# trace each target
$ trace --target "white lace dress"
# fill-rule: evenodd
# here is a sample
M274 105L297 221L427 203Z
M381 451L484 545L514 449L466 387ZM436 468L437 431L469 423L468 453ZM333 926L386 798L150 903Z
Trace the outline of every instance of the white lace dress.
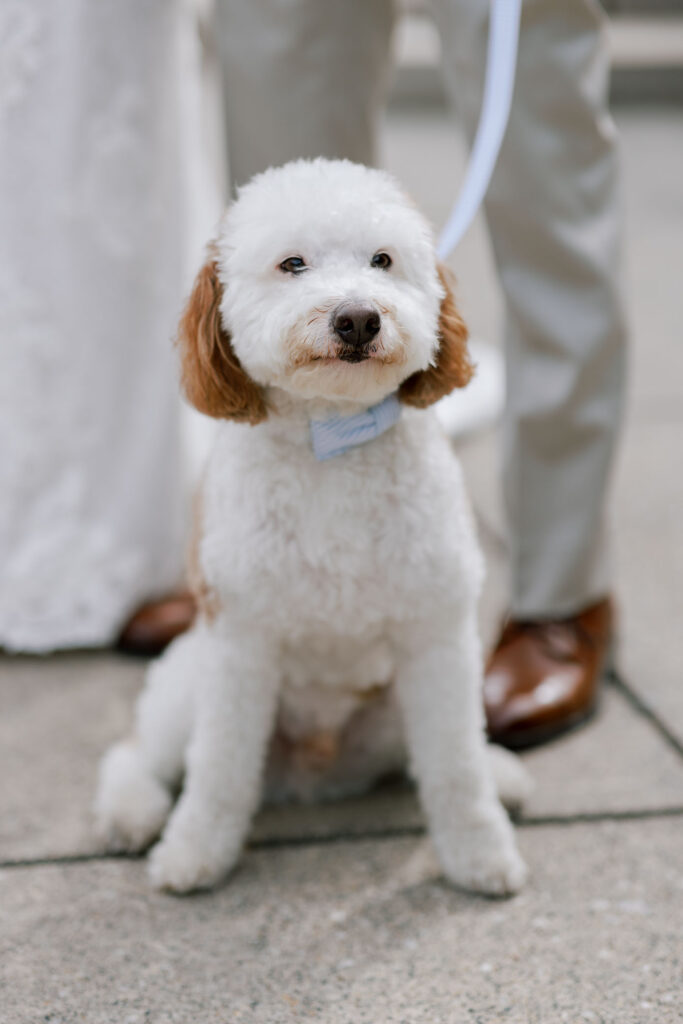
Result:
M12 650L36 651L108 643L136 603L177 583L182 569L182 495L179 481L178 392L172 340L182 296L181 181L178 154L178 4L169 0L4 0L0 4L0 645Z

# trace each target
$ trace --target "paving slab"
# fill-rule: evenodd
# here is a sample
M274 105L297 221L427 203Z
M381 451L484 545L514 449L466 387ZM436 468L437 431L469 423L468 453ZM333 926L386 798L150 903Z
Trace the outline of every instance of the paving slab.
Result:
M621 139L625 225L625 261L626 301L631 332L630 389L630 417L637 423L641 417L680 422L683 416L683 337L681 291L681 240L683 229L683 191L680 180L680 169L683 164L683 109L665 112L634 113L618 118Z
M677 424L656 422L633 424L627 433L615 490L615 533L618 579L617 591L621 603L620 660L625 680L683 745L683 471L683 420Z
M13 781L0 792L0 861L79 855L101 852L92 829L91 809L98 759L110 743L126 734L132 721L134 699L142 683L145 664L113 655L97 654L44 659L4 659L0 664L0 684L4 711L0 724L0 747L3 751L4 777ZM672 808L683 804L683 760L670 749L651 725L631 709L621 695L607 690L601 715L588 727L526 756L537 786L526 812L532 816L565 816ZM259 842L349 834L380 833L419 828L422 820L413 792L404 785L385 786L364 798L320 806L290 806L265 809L256 822L253 838Z
M422 840L365 841L285 850L250 852L231 881L214 893L178 899L148 889L141 861L124 861L6 870L0 876L2 1020L10 1024L167 1024L249 1022L280 1024L310 1020L333 1024L452 1024L456 1022L665 1024L680 1020L682 983L680 902L683 891L680 820L534 828L520 831L520 845L533 873L525 892L510 901L486 900L450 889L439 879Z
M104 652L52 656L48 658L0 657L0 692L3 710L0 719L0 749L2 753L3 783L0 789L0 859L38 857L96 850L89 813L93 797L97 762L114 737L123 736L130 729L133 700L142 683L145 663Z

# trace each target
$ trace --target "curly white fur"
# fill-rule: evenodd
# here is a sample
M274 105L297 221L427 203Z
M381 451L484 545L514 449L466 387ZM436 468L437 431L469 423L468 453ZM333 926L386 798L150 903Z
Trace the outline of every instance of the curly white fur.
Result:
M484 572L458 464L431 411L405 408L398 424L378 439L325 463L315 462L309 439L309 417L361 409L395 391L401 381L434 359L442 294L429 227L388 175L351 164L318 160L267 172L248 185L225 217L217 247L223 292L222 317L241 365L265 392L270 416L256 427L221 421L203 487L199 564L213 607L151 667L138 707L135 738L112 749L103 762L96 808L101 829L113 846L142 850L164 831L149 860L153 884L178 892L214 884L236 864L264 782L272 799L315 798L359 791L404 763L404 738L442 870L456 884L487 893L514 893L526 877L508 819L500 804L484 738L480 691L482 664L475 609ZM337 360L329 313L344 300L369 301L383 312L375 356L355 364ZM498 787L512 804L522 801L528 783L517 763L498 755ZM297 276L281 272L278 264L293 254L304 257L308 269ZM389 272L370 266L377 251L388 252L393 261ZM182 793L172 812L170 793L184 780Z

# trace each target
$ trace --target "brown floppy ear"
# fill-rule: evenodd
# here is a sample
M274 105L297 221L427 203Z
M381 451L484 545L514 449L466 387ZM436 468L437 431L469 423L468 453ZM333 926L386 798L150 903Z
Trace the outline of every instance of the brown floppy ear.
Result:
M399 398L404 404L424 408L437 401L457 387L464 387L472 377L474 370L467 351L468 331L456 307L450 283L450 272L440 263L437 269L445 294L440 307L439 332L439 346L433 365L412 375L403 382L399 389Z
M223 327L220 310L222 287L218 274L217 255L214 247L210 247L207 261L198 274L179 326L178 343L180 347L183 389L189 402L202 413L217 418L233 419L254 424L264 420L267 414L263 391L243 369L233 349L229 335Z

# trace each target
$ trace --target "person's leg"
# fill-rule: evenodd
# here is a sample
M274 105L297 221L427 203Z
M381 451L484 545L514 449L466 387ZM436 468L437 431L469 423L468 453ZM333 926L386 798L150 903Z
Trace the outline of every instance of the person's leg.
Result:
M225 114L232 185L240 185L260 170L298 158L321 156L373 163L375 158L375 124L387 84L390 36L393 19L393 0L263 0L217 0L216 36L223 69Z
M624 375L625 337L619 282L619 225L615 130L607 108L608 66L602 13L595 0L572 0L560 6L551 0L524 0L517 77L510 120L486 202L486 213L506 303L507 406L504 424L504 492L510 532L512 618L562 620L588 608L608 594L611 583L604 519L608 478L620 425ZM443 42L447 80L471 137L479 117L486 54L489 0L437 0L435 7Z
M504 432L504 485L512 558L512 613L519 618L572 615L610 590L609 564L604 525L606 485L619 428L623 390L625 342L619 282L619 217L617 205L615 131L607 107L608 63L600 10L594 0L572 0L559 6L551 0L524 0L514 101L509 124L486 202L486 214L506 302L506 342L508 393ZM478 123L486 53L489 0L440 0L435 7L443 38L446 78L471 136Z

